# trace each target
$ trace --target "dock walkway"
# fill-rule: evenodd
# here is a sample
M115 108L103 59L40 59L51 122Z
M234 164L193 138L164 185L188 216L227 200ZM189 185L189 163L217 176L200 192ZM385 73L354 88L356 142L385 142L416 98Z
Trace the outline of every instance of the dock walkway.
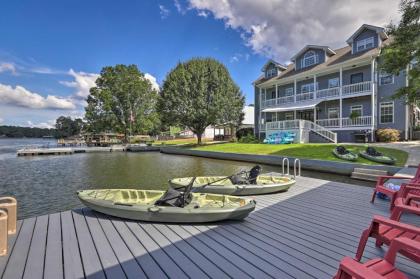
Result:
M336 271L340 260L345 256L354 256L362 230L368 227L373 214L389 216L388 203L379 199L373 206L369 201L373 189L365 187L301 177L288 192L265 196L257 196L257 210L242 222L226 222L214 224L187 225L169 224L155 224L123 220L102 215L85 208L26 219L19 221L17 235L11 239L9 256L0 258L0 277L5 279L20 278L164 278L312 278L332 278ZM400 256L396 265L413 278L420 278L420 266ZM364 259L383 256L385 249L376 248L371 239L367 246ZM420 218L408 215L405 221L420 226Z

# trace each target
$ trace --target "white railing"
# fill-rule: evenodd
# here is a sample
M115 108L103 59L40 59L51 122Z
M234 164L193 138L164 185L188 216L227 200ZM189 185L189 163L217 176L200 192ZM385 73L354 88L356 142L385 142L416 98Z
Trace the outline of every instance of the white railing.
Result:
M306 120L302 120L297 119L297 120L276 121L272 122L268 122L260 125L261 131L274 130L280 130L301 129L311 131L316 133L330 141L336 143L337 141L337 134L313 122Z
M304 93L296 94L296 100L297 102L301 101L310 100L314 98L314 92L306 92L308 93Z
M342 119L343 127L363 126L371 126L372 124L372 117L370 116L362 116L351 119L352 118L344 118Z
M357 117L352 119L347 117L348 118L321 119L317 120L316 123L321 126L329 128L333 128L340 127L340 120L342 124L341 127L359 127L363 126L364 127L371 126L372 124L372 117L370 116L360 116L362 117Z
M340 125L340 118L334 118L332 119L322 119L316 120L316 123L321 126L326 127L339 127Z
M343 96L354 95L362 93L371 92L372 84L371 86L372 82L370 81L367 81L358 83L346 85L345 84L342 88L342 94Z
M340 94L340 88L338 87L333 87L335 88L330 88L318 90L316 93L316 97L321 99L325 98L329 98L338 97Z
M340 96L340 87L333 87L335 88L330 88L304 93L296 94L296 102L299 102L314 99L314 97L318 98L323 99L335 98ZM355 95L363 93L368 93L372 92L372 81L366 81L364 82L347 85L342 86L342 96L348 96ZM273 99L269 99L262 102L262 108L271 107L284 104L291 103L295 102L294 95L290 96L287 96Z

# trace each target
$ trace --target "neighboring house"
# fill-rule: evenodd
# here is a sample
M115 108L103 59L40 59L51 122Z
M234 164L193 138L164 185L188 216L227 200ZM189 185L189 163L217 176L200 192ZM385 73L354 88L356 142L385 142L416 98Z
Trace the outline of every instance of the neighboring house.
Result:
M254 82L255 90L255 134L260 138L285 130L294 130L300 134L297 138L302 142L314 141L353 142L360 136L369 135L369 140L374 141L374 131L379 128L394 128L400 130L402 139L409 139L415 118L413 114L416 110L408 105L402 100L394 100L390 98L397 89L406 85L406 71L402 72L397 76L379 72L378 65L380 58L381 47L391 40L381 27L364 24L347 40L347 46L334 50L327 46L311 45L306 46L291 58L292 63L286 67L270 59L261 70L265 73Z

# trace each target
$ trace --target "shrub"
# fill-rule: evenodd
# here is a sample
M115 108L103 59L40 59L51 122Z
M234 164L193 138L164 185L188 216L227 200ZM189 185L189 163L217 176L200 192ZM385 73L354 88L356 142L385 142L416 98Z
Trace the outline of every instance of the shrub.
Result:
M394 142L399 140L400 138L400 131L396 129L386 128L384 129L380 129L376 130L376 135L378 140L382 142Z
M258 137L257 139L253 134L249 134L247 135L246 135L242 137L238 140L241 143L259 143Z
M238 140L245 136L249 135L253 135L254 133L254 129L252 128L244 128L237 130L236 135L236 136L238 139Z

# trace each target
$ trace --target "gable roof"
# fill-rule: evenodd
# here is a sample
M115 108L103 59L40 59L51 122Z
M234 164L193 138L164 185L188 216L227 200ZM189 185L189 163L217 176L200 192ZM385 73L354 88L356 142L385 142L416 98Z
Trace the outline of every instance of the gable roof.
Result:
M265 71L265 69L266 69L268 65L273 64L277 67L282 69L283 70L287 69L287 66L285 66L271 59L269 59L264 65L261 70L261 71Z
M296 58L305 52L309 49L321 49L327 52L327 54L332 55L336 54L332 49L327 46L313 45L307 45L303 48L290 59L293 61L295 61Z
M362 26L357 29L355 33L348 39L345 41L349 44L351 44L356 37L364 30L367 29L372 30L378 33L380 36L382 40L388 39L388 35L385 33L385 29L382 27L380 27L372 25L367 24L363 24Z

